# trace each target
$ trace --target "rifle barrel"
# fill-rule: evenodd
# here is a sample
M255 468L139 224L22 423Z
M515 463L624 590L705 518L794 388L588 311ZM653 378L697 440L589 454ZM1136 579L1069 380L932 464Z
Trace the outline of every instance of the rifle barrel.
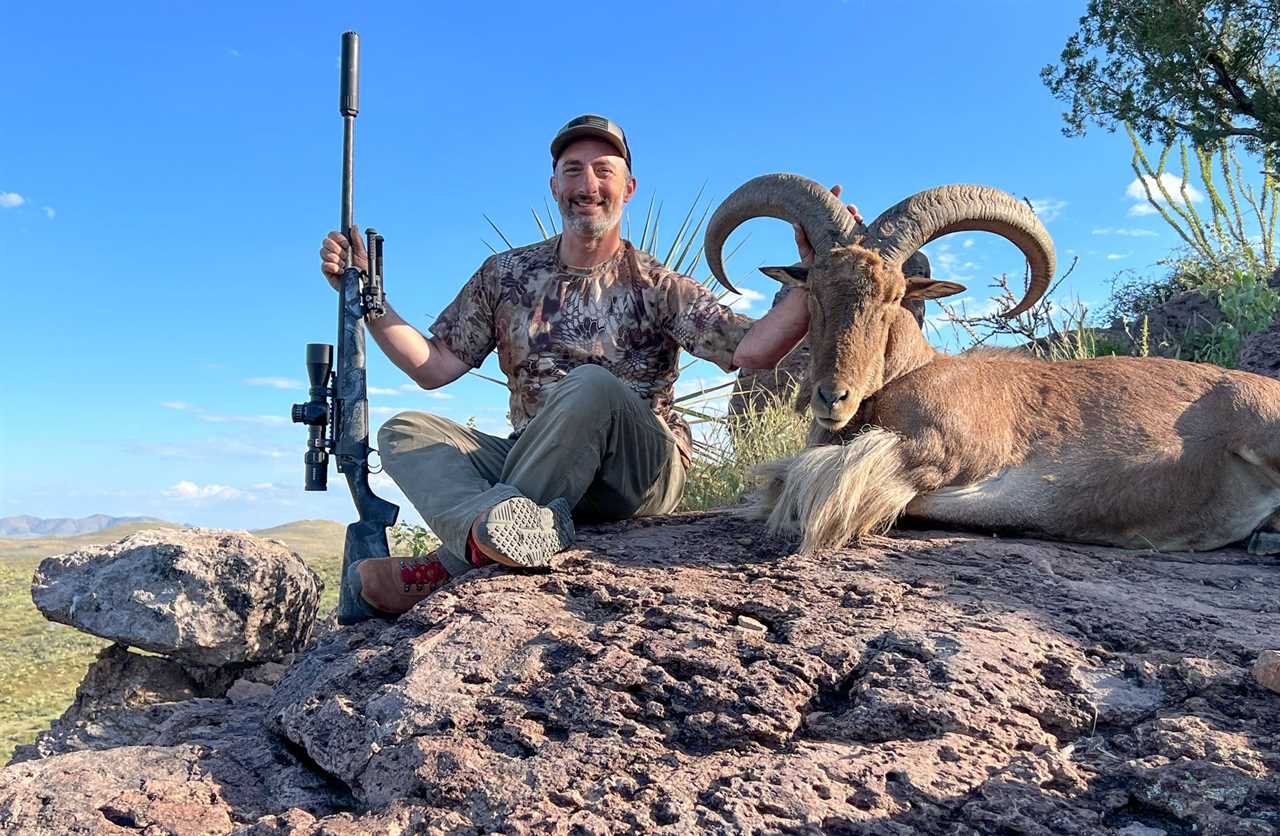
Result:
M359 108L359 37L354 31L343 32L341 43L340 94L340 111L344 121L344 138L340 230L344 235L349 233L354 217L353 197L354 193L354 124ZM349 247L346 267L352 265L353 252Z

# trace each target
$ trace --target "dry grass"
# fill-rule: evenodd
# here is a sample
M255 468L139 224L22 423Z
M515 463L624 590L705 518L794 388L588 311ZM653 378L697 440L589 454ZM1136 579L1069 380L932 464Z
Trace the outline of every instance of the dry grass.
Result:
M762 464L791 456L803 449L809 426L809 418L794 411L795 389L763 398L763 406L746 416L709 415L698 410L702 399L709 397L711 390L695 393L681 400L690 423L702 428L703 440L696 445L695 456L688 473L685 494L679 507L683 511L705 510L738 504L755 485L755 469Z

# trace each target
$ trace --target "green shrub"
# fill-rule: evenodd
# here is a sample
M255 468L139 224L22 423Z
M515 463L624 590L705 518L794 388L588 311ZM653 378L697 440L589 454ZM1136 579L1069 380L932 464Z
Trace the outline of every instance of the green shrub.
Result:
M1231 368L1238 366L1241 349L1246 338L1252 334L1267 328L1280 316L1280 293L1269 287L1265 276L1237 272L1230 280L1201 285L1197 289L1215 303L1224 315L1224 320L1214 324L1210 330L1190 335L1186 343L1191 359Z
M1120 321L1125 323L1138 322L1150 311L1179 293L1189 289L1177 271L1171 271L1163 277L1140 276L1135 270L1125 270L1113 275L1111 282L1111 288L1107 306L1104 311L1103 319L1108 322Z
M402 522L389 529L394 554L404 556L406 553L417 557L424 556L440 545L440 541L427 526Z

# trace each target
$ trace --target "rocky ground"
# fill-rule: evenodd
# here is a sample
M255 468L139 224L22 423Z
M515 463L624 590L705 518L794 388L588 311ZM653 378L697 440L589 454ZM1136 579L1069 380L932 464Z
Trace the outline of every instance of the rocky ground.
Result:
M1135 553L1096 547L910 530L835 552L800 558L755 522L714 514L678 516L585 531L578 548L561 556L550 574L480 570L448 586L397 622L320 630L309 646L282 662L235 662L219 672L114 648L104 652L65 718L0 773L0 829L7 832L318 834L474 832L967 833L1280 834L1280 693L1269 650L1280 649L1280 559L1230 550L1203 555Z

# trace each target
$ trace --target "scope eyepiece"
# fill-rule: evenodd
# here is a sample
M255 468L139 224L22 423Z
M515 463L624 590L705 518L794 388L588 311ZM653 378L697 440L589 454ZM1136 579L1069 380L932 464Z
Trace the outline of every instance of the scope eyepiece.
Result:
M309 491L327 491L327 482L329 454L324 449L308 449L304 456L305 470L305 481L304 490Z

